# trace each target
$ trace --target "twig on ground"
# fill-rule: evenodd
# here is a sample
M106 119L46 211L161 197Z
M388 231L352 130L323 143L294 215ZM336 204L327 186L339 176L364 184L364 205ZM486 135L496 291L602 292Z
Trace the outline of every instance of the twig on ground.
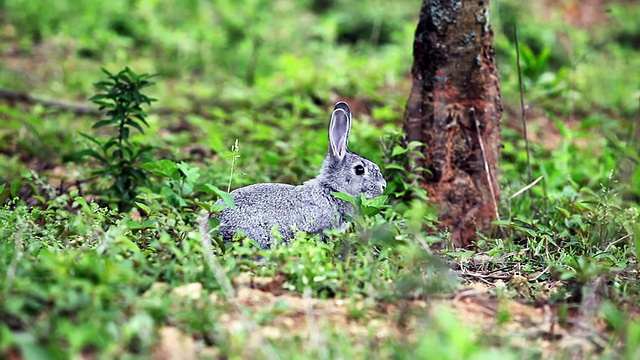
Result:
M102 111L90 104L80 104L63 101L42 98L36 97L25 92L17 91L8 89L0 88L0 98L10 102L22 103L29 105L40 105L44 107L73 113L79 115L94 115L96 116L102 114ZM179 114L181 111L169 108L157 108L150 112L152 113L164 115L171 114Z
M634 235L634 233L628 233L628 234L608 244L606 248L601 252L595 255L596 256L600 255L604 253L607 253L611 247L628 238Z
M526 157L528 180L530 182L532 182L532 174L530 156L530 149L529 145L526 121L526 111L524 103L524 90L522 76L522 68L520 58L519 40L518 38L517 25L515 25L513 30L516 50L516 60L517 64L519 88L520 100L521 112L521 116L523 127L523 134L525 142ZM533 193L529 190L529 194L531 202L531 214L535 213L534 212Z
M492 204L495 212L495 216L496 220L500 220L497 202L496 197L496 192L494 188L494 183L493 181L494 177L491 171L483 141L479 122L475 116L475 109L471 107L471 114L475 124L476 132L483 159L483 164L491 196Z
M54 108L59 110L72 112L76 114L87 115L98 115L102 112L93 106L81 104L74 104L62 101L38 98L27 93L6 89L0 89L0 99L4 99L13 102L17 102L32 105L41 105L48 108Z
M524 192L528 190L534 186L545 177L543 176L541 176L529 184L519 190L508 198L508 200L511 200Z
M542 275L546 273L550 270L550 266L547 266L544 270L534 277L530 279L527 280L529 281L537 281Z
M460 275L464 276L468 276L481 279L487 279L504 280L508 280L512 278L512 275L500 275L482 274L465 271Z
M474 289L466 289L459 292L451 299L454 305L460 302L464 299L472 299L473 304L477 305L477 310L482 313L489 316L493 317L496 315L497 309L493 304L493 302L489 303L488 302L486 297L481 297L479 296L485 294L485 292L480 290Z

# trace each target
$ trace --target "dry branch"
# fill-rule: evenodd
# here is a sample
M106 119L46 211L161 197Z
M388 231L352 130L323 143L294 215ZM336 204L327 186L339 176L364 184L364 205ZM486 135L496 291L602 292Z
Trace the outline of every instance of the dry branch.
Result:
M80 115L97 115L101 113L97 108L88 104L76 104L55 100L38 98L27 93L13 90L0 88L0 98L11 103L21 103L29 105L41 105L48 108L53 108L58 110L71 112Z

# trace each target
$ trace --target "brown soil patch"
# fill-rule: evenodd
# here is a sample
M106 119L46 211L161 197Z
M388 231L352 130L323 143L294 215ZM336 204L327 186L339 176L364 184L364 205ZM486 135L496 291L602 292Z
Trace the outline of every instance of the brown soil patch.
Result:
M356 301L345 299L320 299L279 291L268 291L278 279L270 278L259 278L243 275L235 279L236 293L234 299L228 299L216 294L205 296L199 283L188 284L172 290L172 295L219 304L221 309L234 302L218 320L229 334L245 333L250 339L245 355L254 354L267 344L265 340L277 341L295 337L312 346L322 346L324 331L336 331L362 344L380 343L387 340L415 343L421 333L431 328L439 314L445 312L452 313L462 329L469 329L475 338L499 339L499 346L542 352L545 357L557 358L559 354L582 358L612 351L609 346L608 331L603 321L596 318L586 319L577 311L561 324L557 309L549 305L534 306L506 298L498 299L490 293L492 285L473 283L449 295L417 300L403 300L393 304L364 299ZM202 356L206 354L220 354L216 347L198 346L178 329L162 328L159 334L159 342L154 353L154 359L166 359ZM258 324L249 315L260 313L275 313L271 320ZM152 292L167 286L158 284ZM181 350L180 356L175 357L177 347Z

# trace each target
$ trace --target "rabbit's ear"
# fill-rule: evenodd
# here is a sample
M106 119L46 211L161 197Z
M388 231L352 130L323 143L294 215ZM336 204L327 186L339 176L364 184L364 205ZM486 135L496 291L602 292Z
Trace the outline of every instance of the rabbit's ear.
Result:
M335 106L332 115L329 130L330 153L339 160L343 159L348 148L348 140L351 124L351 112L348 105L344 102L338 102Z

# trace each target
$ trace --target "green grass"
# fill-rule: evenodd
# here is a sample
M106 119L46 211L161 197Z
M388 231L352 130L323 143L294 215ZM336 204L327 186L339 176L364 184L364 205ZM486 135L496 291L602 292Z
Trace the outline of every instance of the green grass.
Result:
M436 223L435 210L420 200L424 194L403 179L402 165L412 150L396 146L409 86L413 34L420 3L415 1L370 1L364 6L341 0L265 1L244 2L167 1L48 3L46 12L41 1L0 2L0 87L91 107L87 99L99 92L92 84L105 80L101 67L115 74L127 66L137 73L158 74L144 93L159 100L146 108L148 128L127 134L131 146L153 146L142 166L148 181L137 185L133 211L118 211L122 190L113 187L104 163L77 156L99 145L80 135L81 131L103 143L120 135L108 127L91 129L102 118L17 102L0 103L0 357L63 358L82 356L146 358L175 341L160 338L176 328L198 357L319 358L438 358L451 359L568 357L637 358L640 340L638 259L640 255L640 171L638 163L638 50L634 45L639 7L610 6L610 23L578 28L563 20L557 8L545 17L514 1L492 1L497 53L505 108L502 136L500 219L493 234L482 237L473 249L450 249L446 233L424 231ZM263 181L299 183L314 176L325 154L329 108L338 99L347 99L355 111L351 147L381 165L389 182L387 203L367 202L347 233L331 232L325 241L301 233L292 245L263 251L246 244L205 243L198 229L197 217L228 189ZM520 132L519 99L512 24L518 24L531 141L532 177L545 176L531 190L516 194L529 183L524 140ZM528 313L549 307L551 320ZM593 324L585 336L583 324ZM419 199L406 201L407 192Z

